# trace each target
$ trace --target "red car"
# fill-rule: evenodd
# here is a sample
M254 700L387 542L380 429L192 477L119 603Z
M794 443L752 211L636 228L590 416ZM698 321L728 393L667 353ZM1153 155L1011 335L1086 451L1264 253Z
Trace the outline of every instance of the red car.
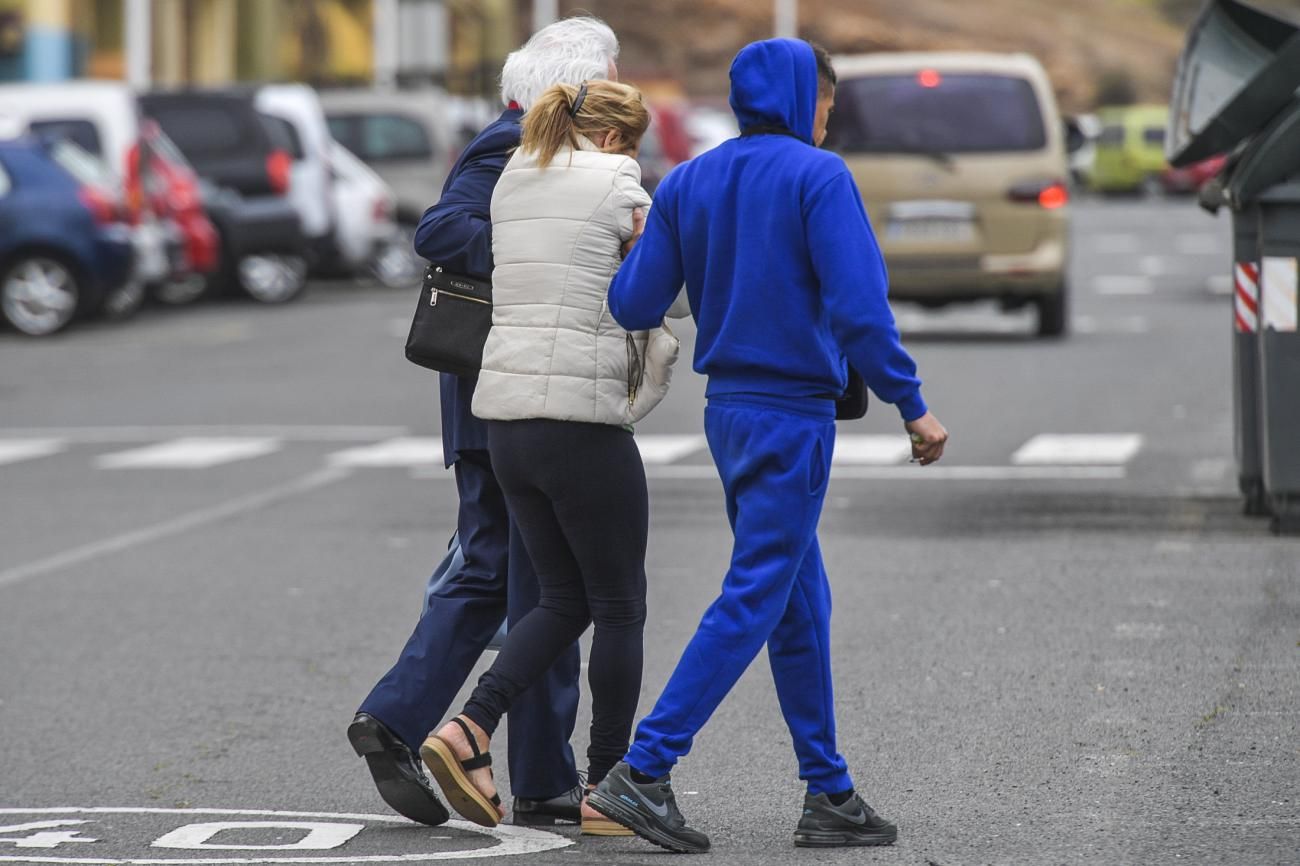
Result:
M220 262L220 242L218 234L204 209L197 176L184 157L154 120L142 122L140 138L127 154L126 191L132 212L143 213L146 208L161 222L174 224L181 236L179 261L173 262L172 274L165 284L156 288L159 298L165 302L183 303L198 297L204 291L206 275L216 271Z

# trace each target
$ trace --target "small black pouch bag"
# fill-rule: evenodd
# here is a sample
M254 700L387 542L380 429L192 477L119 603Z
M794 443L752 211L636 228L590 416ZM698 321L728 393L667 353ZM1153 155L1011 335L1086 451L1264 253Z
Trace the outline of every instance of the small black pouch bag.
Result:
M863 379L859 373L850 365L848 369L848 382L844 394L836 400L836 420L855 420L863 418L866 414L868 409L868 392Z
M491 282L446 272L441 266L430 265L426 271L419 300L405 348L406 359L429 369L464 376L476 376L481 367L483 350L492 320Z

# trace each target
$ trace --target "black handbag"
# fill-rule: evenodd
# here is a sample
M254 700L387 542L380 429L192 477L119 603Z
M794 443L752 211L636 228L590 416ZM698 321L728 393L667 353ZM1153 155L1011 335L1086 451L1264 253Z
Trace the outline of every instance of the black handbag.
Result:
M475 376L480 371L483 350L492 321L491 282L446 272L441 266L431 264L425 272L418 306L414 316L405 349L406 358L421 367L462 376Z
M864 380L858 372L850 365L848 369L848 382L844 394L836 399L836 420L857 420L862 418L867 414L869 399Z

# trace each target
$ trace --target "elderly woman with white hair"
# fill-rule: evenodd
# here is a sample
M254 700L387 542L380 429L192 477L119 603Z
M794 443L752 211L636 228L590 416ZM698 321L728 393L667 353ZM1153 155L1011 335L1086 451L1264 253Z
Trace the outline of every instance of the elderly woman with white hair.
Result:
M454 467L459 497L458 530L465 566L435 593L395 665L376 685L361 706L347 734L357 754L365 757L381 797L401 815L436 826L450 817L414 757L429 731L440 721L504 618L513 624L535 607L539 596L537 579L516 527L512 523L490 459L485 425L470 414L476 379L441 374L442 437L446 466ZM618 39L605 23L593 17L573 17L547 25L506 60L500 80L505 111L467 146L449 175L440 199L423 216L414 240L417 253L450 272L490 280L493 270L490 205L493 190L512 152L520 145L522 115L551 85L617 78ZM583 794L569 741L576 722L580 665L577 645L568 648L548 672L510 708L508 758L515 824L554 824L557 820L578 821Z

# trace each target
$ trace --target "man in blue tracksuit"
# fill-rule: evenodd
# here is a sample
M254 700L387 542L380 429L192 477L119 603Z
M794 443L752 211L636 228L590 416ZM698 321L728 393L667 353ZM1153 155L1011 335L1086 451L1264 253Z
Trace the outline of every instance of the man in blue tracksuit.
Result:
M537 605L540 587L488 458L486 426L470 413L476 378L440 376L444 459L454 469L459 496L458 532L465 565L430 597L427 607L393 668L378 682L362 704L347 734L358 754L365 756L380 796L398 812L414 820L437 826L450 817L418 766L417 753L428 732L445 720L445 712L504 619L512 624ZM537 32L526 45L508 58L502 73L502 95L508 109L472 141L453 166L438 202L425 213L414 238L417 253L450 271L490 280L493 271L490 206L493 190L512 152L519 146L523 113L549 85L616 76L617 38L600 19L580 16L557 21ZM542 680L516 700L509 715L509 764L514 824L553 824L557 819L578 822L582 795L569 740L575 727L579 691L580 657L576 643L563 654Z
M743 134L675 170L660 185L643 234L610 287L610 312L629 331L657 326L684 282L698 330L694 367L708 377L705 431L724 489L735 546L721 594L708 609L652 712L641 722L627 757L591 795L591 805L654 843L683 853L708 850L708 838L685 824L672 794L668 773L766 642L776 689L808 792L794 842L800 846L891 844L898 832L857 796L844 760L837 750L829 650L830 589L815 534L830 472L835 432L835 397L847 387L846 357L880 399L897 405L921 464L939 460L948 434L925 407L915 365L901 345L888 301L885 268L852 177L839 156L819 150L834 97L835 75L825 51L798 40L771 40L746 46L733 62L731 101Z

